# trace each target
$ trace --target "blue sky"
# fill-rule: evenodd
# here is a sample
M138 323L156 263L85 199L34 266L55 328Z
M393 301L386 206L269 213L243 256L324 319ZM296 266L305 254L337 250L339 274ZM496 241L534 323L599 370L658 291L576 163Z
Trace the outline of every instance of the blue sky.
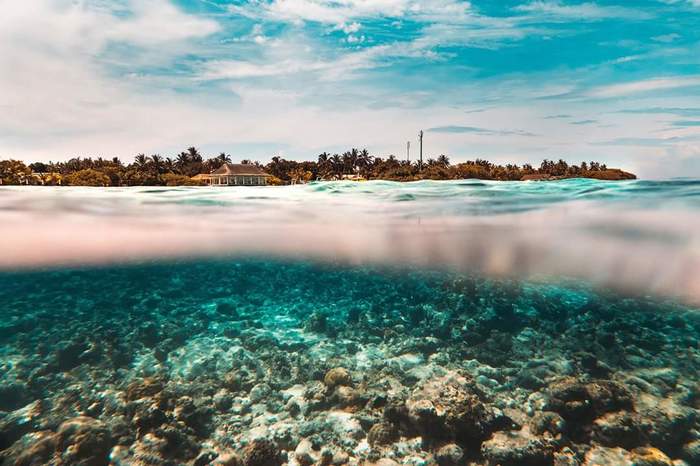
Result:
M27 160L58 160L80 155L131 158L138 152L172 154L194 144L210 155L224 150L236 158L267 160L273 155L309 160L322 151L340 151L355 145L379 155L405 155L406 140L416 147L416 134L423 128L427 155L448 154L453 161L482 157L502 162L537 162L543 158L564 158L573 162L595 159L635 171L645 177L700 176L700 0L585 1L527 0L430 0L257 0L252 2L215 0L0 0L0 158L12 157Z

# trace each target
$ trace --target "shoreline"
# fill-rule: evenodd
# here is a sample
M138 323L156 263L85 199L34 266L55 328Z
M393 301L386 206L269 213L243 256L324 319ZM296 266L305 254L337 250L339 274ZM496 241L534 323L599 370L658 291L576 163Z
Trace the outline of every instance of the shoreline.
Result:
M451 163L449 158L443 155L425 162L411 162L390 156L386 158L371 155L365 150L354 149L341 155L319 154L317 161L295 161L274 157L266 164L245 160L237 164L231 163L231 156L224 154L206 159L193 147L178 155L176 159L164 158L158 155L146 156L140 153L132 163L125 164L118 158L110 159L75 158L65 162L33 163L28 165L18 160L0 160L0 185L26 185L30 184L88 186L156 186L237 185L241 186L303 184L313 181L359 181L376 180L405 182L409 181L474 179L502 181L555 180L571 178L587 178L612 181L636 179L636 175L595 161L570 164L560 158L557 162L545 159L538 168L526 163L521 166L510 164L503 165L480 159Z

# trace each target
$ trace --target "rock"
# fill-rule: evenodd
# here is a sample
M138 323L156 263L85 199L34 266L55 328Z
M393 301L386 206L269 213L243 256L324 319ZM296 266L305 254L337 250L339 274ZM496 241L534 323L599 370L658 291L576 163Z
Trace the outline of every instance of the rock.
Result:
M312 332L319 333L324 333L328 328L328 319L326 314L321 313L317 312L312 314L307 320L305 324L305 330Z
M346 386L338 386L335 390L332 397L333 401L343 407L358 406L362 405L364 400L360 393L352 387Z
M589 422L601 415L610 412L633 408L631 395L627 389L619 383L608 380L602 380L586 383L572 377L568 377L552 384L549 389L548 394L547 410L559 413L564 419L574 421L571 427Z
M140 379L132 382L127 386L126 393L126 400L131 401L138 400L144 398L151 397L163 391L164 386L161 380L149 377L149 378Z
M230 409L233 403L233 397L230 392L224 389L220 389L213 397L212 400L217 410L224 412Z
M324 450L322 453L321 466L332 465L339 466L343 466L348 464L350 459L348 454L342 451L331 452L330 450ZM328 453L331 453L330 458Z
M364 436L364 432L358 419L353 414L346 412L337 410L335 411L330 411L325 414L328 427L340 438L344 440L351 439L359 439Z
M651 447L641 447L634 449L631 453L630 458L634 466L673 466L673 462L668 456L658 449Z
M32 400L27 384L14 382L10 383L3 382L0 386L0 411L12 411L28 404Z
M227 453L220 455L216 458L212 464L214 466L244 466L243 459L238 455L234 453Z
M642 441L642 435L639 418L636 414L623 411L606 414L594 421L591 435L592 439L596 441L602 445L611 447L618 446L628 449L630 449L640 445Z
M372 426L369 431L367 437L368 443L372 446L387 445L393 442L398 436L398 434L395 428L392 424L385 422L381 422Z
M112 443L110 431L103 422L89 417L81 416L69 420L60 425L57 434L57 447L64 461L68 464L79 466L93 466L106 465L110 462L108 458Z
M583 466L605 466L609 465L620 466L634 466L630 460L628 451L619 447L615 448L597 446L587 451L583 462Z
M244 466L281 466L283 462L281 452L275 443L266 439L256 439L244 449L243 458L243 462Z
M205 406L198 406L190 396L183 396L176 401L176 405L173 412L175 418L194 430L198 435L203 436L210 430L210 423L213 412L212 408Z
M241 379L242 379L241 375L237 370L233 370L228 372L224 375L223 385L228 389L235 392L241 388L242 383Z
M542 435L548 433L553 436L558 436L565 432L566 428L566 421L557 413L550 411L545 411L543 412L537 412L533 417L530 422L532 432L538 435Z
M484 404L476 393L473 382L462 376L452 373L442 377L428 380L417 386L406 403L410 420L415 427L426 440L456 440L462 443L477 444L489 436L495 417L493 410Z
M683 458L690 464L700 464L700 439L689 442L683 446L682 451Z
M218 455L214 452L210 451L206 451L200 453L195 459L192 466L205 466L209 465L216 459Z
M489 465L510 466L542 466L551 465L553 461L553 449L551 445L541 439L527 435L525 432L496 432L493 437L486 441L481 446L481 454L487 461Z
M56 450L57 442L56 434L50 431L39 431L24 436L10 447L0 453L0 464L18 466L40 466L50 464L50 460Z
M62 371L68 371L81 364L81 355L88 350L88 344L83 341L76 341L72 342L68 342L63 344L56 349L55 354L56 361L58 368Z
M383 459L379 459L376 463L372 463L367 466L399 466L399 463L391 459L387 458L381 458Z
M303 439L299 443L295 449L294 453L294 457L300 466L310 466L318 460L318 456L314 450L311 442L307 439Z
M579 459L574 451L567 447L553 454L553 466L580 466L580 462Z
M42 403L38 400L22 408L9 413L4 413L0 414L0 451L11 446L16 441L29 432L35 430L37 421L42 412Z
M226 302L219 302L216 307L217 312L233 320L238 320L240 316L236 308L233 304Z
M440 466L457 466L464 455L463 449L457 445L453 443L442 446L435 454L435 458L437 462Z
M155 441L148 443L158 444L158 451L168 458L187 460L195 459L201 448L201 444L193 437L191 429L183 428L179 425L168 425L155 430L153 434L156 434Z
M268 397L269 397L272 392L270 386L264 383L260 383L252 387L250 391L249 396L251 402L256 403L263 401Z
M332 389L337 386L352 386L352 379L350 374L348 370L342 367L338 367L329 370L324 377L324 383L327 387Z
M640 423L646 437L650 444L668 451L674 451L681 448L689 439L691 430L698 419L697 410L677 404L671 399L654 399L644 401L644 406L640 408Z

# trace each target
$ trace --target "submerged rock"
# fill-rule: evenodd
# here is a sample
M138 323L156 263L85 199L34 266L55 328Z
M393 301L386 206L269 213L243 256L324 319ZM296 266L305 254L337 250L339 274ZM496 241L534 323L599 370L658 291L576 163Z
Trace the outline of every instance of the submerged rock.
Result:
M530 423L532 432L540 436L547 433L553 436L557 436L563 434L566 430L566 422L558 413L550 411L545 411L543 412L539 412L534 415Z
M42 411L42 402L38 400L20 409L9 413L4 413L0 412L0 450L7 448L24 435L37 429L36 421L39 419Z
M57 434L57 448L64 464L82 466L94 466L105 465L109 463L109 452L112 446L111 432L103 422L89 417L82 416L74 418L63 423L59 428Z
M238 454L232 453L227 453L220 455L213 461L212 466L244 466L243 460Z
M17 382L7 383L5 382L0 385L0 411L12 411L25 405L32 400L28 386L26 384Z
M256 439L243 450L243 462L244 466L281 466L283 462L281 452L275 443L269 440L263 439Z
M692 441L683 446L682 451L683 458L690 464L700 464L700 439Z
M51 459L56 451L57 443L57 437L55 433L51 431L38 431L24 436L10 447L0 453L0 464L16 466L39 466L49 464Z
M493 437L483 443L481 447L481 454L487 461L489 465L497 466L544 466L551 465L553 461L553 446L545 440L539 438L533 437L526 432L518 431L520 432L496 432Z
M579 379L569 377L556 382L549 387L547 409L559 413L564 419L573 421L572 427L588 422L605 413L633 408L632 396L626 388L617 382L606 380L598 380L590 382L585 382Z
M648 447L641 447L633 450L630 455L630 460L634 466L673 466L673 462L666 454L656 448Z
M488 437L494 424L495 416L492 408L481 401L473 381L461 375L452 373L443 377L426 381L417 386L406 403L410 421L424 439L434 441L439 439L454 440L469 444L477 444Z
M325 374L324 379L324 384L329 388L333 388L337 386L348 386L352 385L352 379L350 374L348 370L342 367L338 367L330 370Z
M381 422L372 426L369 431L367 437L368 443L372 446L386 445L390 444L398 437L398 433L396 429L392 424L385 422Z
M464 455L464 450L459 446L453 443L444 445L437 450L435 454L435 458L439 466L455 466L459 465Z
M639 416L633 413L622 411L621 412L609 413L595 420L593 426L591 435L592 439L604 446L618 446L629 449L640 445L643 440Z

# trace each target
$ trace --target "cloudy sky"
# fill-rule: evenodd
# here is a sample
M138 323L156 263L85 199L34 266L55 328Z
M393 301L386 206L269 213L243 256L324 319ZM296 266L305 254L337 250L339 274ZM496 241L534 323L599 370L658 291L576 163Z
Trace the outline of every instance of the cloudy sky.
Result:
M407 140L416 148L418 131L424 129L427 155L448 154L453 161L481 157L503 162L537 162L545 157L575 161L596 159L637 172L644 177L700 176L700 0L473 0L250 0L0 0L0 159L61 160L77 155L131 158L140 152L170 155L194 144L209 156L225 150L236 159L249 158L267 161L273 154L295 159L313 159L321 151L340 151L353 146L365 147L377 155L404 154Z

